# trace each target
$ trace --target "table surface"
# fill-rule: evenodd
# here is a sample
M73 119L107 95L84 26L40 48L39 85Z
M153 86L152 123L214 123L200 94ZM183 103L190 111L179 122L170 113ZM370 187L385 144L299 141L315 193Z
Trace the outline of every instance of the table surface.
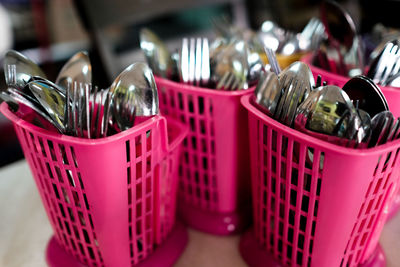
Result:
M24 160L0 168L0 267L41 267L46 266L44 253L47 242L52 234L52 230L42 205L28 166ZM240 256L238 250L239 236L220 237L202 233L189 228L189 244L175 266L180 267L188 266L193 267L201 266L214 267L221 267L225 266L234 267L240 267L247 266ZM400 266L400 223L400 214L398 214L385 225L380 241L387 257L387 267Z

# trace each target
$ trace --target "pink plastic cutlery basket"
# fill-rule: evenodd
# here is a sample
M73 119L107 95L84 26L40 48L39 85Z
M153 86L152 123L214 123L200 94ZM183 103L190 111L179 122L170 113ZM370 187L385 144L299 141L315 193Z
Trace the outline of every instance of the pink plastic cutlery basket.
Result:
M277 122L263 113L253 105L252 96L243 96L242 103L248 111L249 122L254 228L242 237L240 245L242 256L252 266L375 266L384 266L385 262L384 256L378 245L379 237L388 214L388 208L398 185L398 177L400 173L400 139L375 148L358 150L337 146L304 134Z
M181 84L157 77L154 77L159 91L160 107L161 113L177 119L189 126L189 133L183 144L183 151L179 167L180 177L178 195L179 200L178 207L180 217L189 225L195 228L209 233L222 235L240 232L248 225L251 218L250 183L250 177L247 130L247 113L240 103L240 96L252 94L254 89L235 91L220 91Z
M173 264L185 247L187 240L186 230L180 225L175 223L176 197L178 178L177 173L180 145L187 133L187 128L178 123L160 116L155 116L121 133L101 139L84 139L57 134L36 126L35 113L21 105L18 115L9 110L7 104L3 103L0 111L12 121L27 161L30 167L50 222L54 231L54 238L48 243L47 260L50 266L114 266L118 267L133 266L168 266Z
M340 86L341 88L350 78L333 73L312 65L312 60L313 56L312 54L308 54L301 59L301 60L309 65L315 79L319 75L321 75L322 80L327 82L327 84ZM381 89L388 103L390 111L392 112L395 117L400 117L400 88L381 86ZM400 191L396 194L391 209L390 207L390 212L389 217L393 217L397 213L400 208Z

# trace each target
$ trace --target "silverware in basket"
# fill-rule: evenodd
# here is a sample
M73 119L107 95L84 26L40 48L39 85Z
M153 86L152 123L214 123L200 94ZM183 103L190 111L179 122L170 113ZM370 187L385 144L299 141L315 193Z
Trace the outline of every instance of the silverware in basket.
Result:
M62 134L85 138L100 138L129 129L134 125L136 116L147 117L158 114L158 95L153 75L151 70L145 63L135 63L124 70L115 80L109 89L100 90L91 84L91 67L89 59L85 52L79 52L65 64L57 78L56 83L47 80L39 67L26 57L14 51L10 51L5 62L7 89L1 92L0 97L11 105L12 110L17 110L20 105L27 106L53 125Z
M388 105L384 96L378 86L370 79L364 76L357 76L351 79L341 88L322 82L319 76L316 85L309 69L304 63L295 62L278 75L272 72L266 72L261 78L255 92L255 101L262 111L280 122L312 136L339 145L354 148L374 147L399 138L400 134L400 121L395 119L388 109Z

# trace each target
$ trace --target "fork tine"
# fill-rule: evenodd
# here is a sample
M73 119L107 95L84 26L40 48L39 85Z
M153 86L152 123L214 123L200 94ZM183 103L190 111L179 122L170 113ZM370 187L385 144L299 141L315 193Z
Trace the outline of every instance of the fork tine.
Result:
M77 108L78 92L77 83L78 82L74 81L73 88L73 95L72 112L72 121L73 127L72 131L74 136L77 136L78 123L77 122Z
M394 55L393 61L393 65L391 69L391 71L388 76L386 80L384 85L387 85L390 79L390 78L399 73L400 67L400 47L396 47L398 48L395 54Z
M400 49L399 49L397 54L396 57L396 58L393 69L390 76L392 77L393 76L399 73L400 69ZM390 78L389 76L388 80Z
M195 61L195 85L200 85L201 78L202 62L202 42L201 38L197 38L196 40L195 53L196 56Z
M70 108L70 92L71 84L69 80L67 83L67 85L65 99L65 107L66 105L65 112L65 119L64 119L66 123L65 122L66 128L66 133L69 134L70 134L71 128Z
M218 82L216 88L218 90L225 90L225 88L224 87L229 74L228 72L225 72L223 76Z
M83 137L84 137L84 120L85 102L85 97L84 88L84 84L80 83L79 84L79 125L80 123L79 128L80 136Z
M90 126L90 108L89 101L90 93L89 95L90 90L89 88L89 84L85 84L85 98L85 115L84 113L86 120L86 125L85 125L87 132L87 138L91 139Z
M101 121L101 113L103 106L102 101L103 103L103 93L102 91L98 91L98 87L96 85L94 90L98 92L95 94L94 101L96 108L96 115L95 115L93 131L94 138L98 138L99 136L100 129L99 124L100 119Z
M104 103L103 106L103 110L101 120L102 118L101 126L100 137L104 137L105 135L105 131L107 118L106 118L108 102L109 102L109 98L108 91L104 91L103 94L103 98Z
M382 51L382 52L381 56L376 65L376 71L373 76L373 78L372 78L375 83L380 83L385 67L386 63L386 59L389 52L393 45L393 43L390 43L386 44Z
M93 93L91 95L91 105L90 116L91 120L90 124L90 128L89 130L91 133L92 138L95 138L94 132L93 132L96 116L95 118L96 112L96 103L97 93L98 87L96 86L94 87L94 91L92 86L91 84L91 91L93 91Z
M230 79L228 90L231 91L235 90L235 84L237 79L234 73L230 72Z
M228 91L232 90L232 86L234 81L234 75L230 72L228 72L228 76L225 86L225 90L229 90Z
M7 85L11 85L12 84L11 79L12 81L11 66L9 65L7 65L7 74L5 78L6 78L6 81Z
M194 83L195 79L195 73L196 59L195 55L196 43L195 38L190 38L189 51L189 83L192 84Z
M201 73L201 81L203 86L209 85L208 84L210 77L210 64L209 47L209 43L207 38L203 38L202 54Z
M396 45L394 45L390 50L388 60L386 64L386 70L383 75L380 82L381 84L385 84L387 79L391 74L393 70L395 64L396 56L397 52L398 54L399 47Z
M106 94L105 110L103 116L104 128L103 135L101 136L106 137L108 131L108 127L110 116L110 110L113 103L112 98L112 93L108 90Z
M233 73L232 77L233 75L233 81L231 90L236 90L240 89L239 86L240 82L239 78L237 78Z
M189 76L188 72L189 68L189 53L188 40L187 38L183 38L182 41L182 45L180 59L180 69L181 81L184 83L188 83L189 81Z
M385 54L383 58L382 56L382 64L380 76L378 77L379 79L378 83L383 83L386 79L386 75L391 71L389 70L392 66L393 56L393 50L396 49L396 45L393 45L391 42L387 49Z
M7 65L8 71L8 77L9 75L8 80L10 81L8 81L12 87L17 88L18 84L17 86L16 77L16 65L14 64L9 64L11 65Z
M79 132L81 137L83 137L84 119L83 120L84 112L84 105L85 101L84 96L84 87L82 83L79 83L79 119Z

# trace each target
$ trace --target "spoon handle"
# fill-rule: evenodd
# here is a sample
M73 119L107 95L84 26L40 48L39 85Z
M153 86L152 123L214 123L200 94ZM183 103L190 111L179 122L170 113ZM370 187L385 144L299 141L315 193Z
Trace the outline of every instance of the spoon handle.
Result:
M281 71L280 67L275 54L273 50L270 48L266 47L264 48L272 71L278 76Z

